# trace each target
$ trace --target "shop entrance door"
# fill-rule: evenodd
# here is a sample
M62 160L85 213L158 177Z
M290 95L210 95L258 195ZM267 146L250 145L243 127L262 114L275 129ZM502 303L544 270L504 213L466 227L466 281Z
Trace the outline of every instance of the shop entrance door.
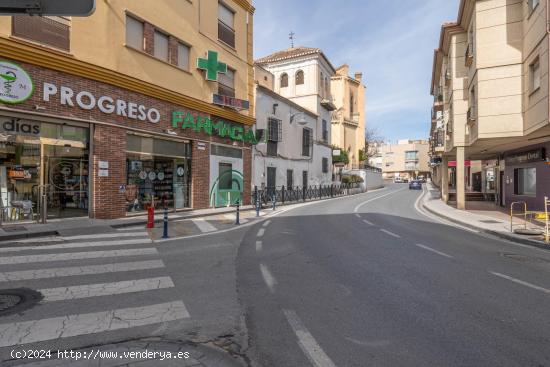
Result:
M68 146L61 146L43 145L44 172L43 178L44 184L48 185L48 218L63 218L83 216L88 216L88 177L89 173L88 160L88 156L83 148L79 148Z
M190 169L189 164L183 160L175 161L174 174L173 184L174 194L174 204L176 210L185 208L189 207L189 185Z

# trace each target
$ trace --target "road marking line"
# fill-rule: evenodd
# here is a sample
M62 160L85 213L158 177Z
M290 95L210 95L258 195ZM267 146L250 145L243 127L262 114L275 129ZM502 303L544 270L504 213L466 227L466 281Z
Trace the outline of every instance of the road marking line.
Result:
M389 231L385 229L380 229L380 231L385 233L396 238L401 238L401 236Z
M138 239L134 240L105 241L99 242L81 242L65 243L53 245L32 246L22 247L12 247L0 248L0 253L13 252L18 252L30 250L44 250L59 249L99 247L118 246L130 245L149 244L153 243L151 239Z
M262 227L266 228L266 227L270 225L271 221L272 220L267 220L267 221L263 223Z
M496 272L489 272L492 274L498 277L509 280L513 282L536 290L541 291L547 294L550 294L550 289L544 288L524 281Z
M157 249L153 248L146 248L142 249L115 250L107 251L78 252L72 253L47 254L33 255L15 256L5 257L0 257L0 265L22 264L26 263L47 262L70 260L74 260L98 258L133 256L157 255L158 253Z
M439 255L449 258L453 258L453 256L447 254L429 247L421 244L416 244L417 247L421 248Z
M361 218L361 215L356 213L355 215L357 218Z
M38 290L45 296L45 301L49 302L67 300L104 296L108 296L122 294L139 292L160 289L175 287L170 277L158 277L154 278L140 279L107 283L89 284L65 287L42 289Z
M135 227L137 226L133 226L131 227L116 228L117 231L139 231L135 233L137 233L147 235L147 231L143 231L144 226Z
M37 243L58 242L63 242L64 240L62 237L58 236L55 236L51 237L33 238L21 239L23 240L7 241L0 241L0 244L3 244L7 242L10 244L16 244L33 243Z
M273 276L265 264L260 264L260 269L263 278L271 293L274 293L274 288L277 283L276 279Z
M263 246L262 241L256 241L256 250L257 252L261 252L263 248Z
M162 260L153 260L149 261L117 263L76 267L55 268L45 269L25 270L21 271L5 272L0 272L0 282L4 282L24 280L41 279L63 277L72 276L89 275L109 273L124 272L140 270L147 270L151 269L164 268L165 266Z
M373 226L375 225L371 222L367 220L363 220L363 222L371 226Z
M380 196L370 199L358 205L354 208L354 213L357 213L361 207L369 203L379 199L383 198L401 191L405 190L405 188L403 188Z
M113 233L85 235L66 236L62 236L63 239L67 241L73 240L92 239L118 238L129 237L144 237L148 236L147 232L142 231L138 233L118 233L120 232Z
M257 234L257 237L263 237L264 233L265 233L265 229L264 228L260 228Z
M191 317L182 301L173 302L130 308L120 309L84 314L75 314L52 318L4 324L0 324L0 347L5 347L90 334L155 324L178 320Z
M201 232L206 233L217 231L217 230L218 229L208 222L203 218L196 218L190 220L198 227Z
M294 311L290 310L283 310L288 322L296 335L301 349L312 364L316 367L337 367L322 349Z

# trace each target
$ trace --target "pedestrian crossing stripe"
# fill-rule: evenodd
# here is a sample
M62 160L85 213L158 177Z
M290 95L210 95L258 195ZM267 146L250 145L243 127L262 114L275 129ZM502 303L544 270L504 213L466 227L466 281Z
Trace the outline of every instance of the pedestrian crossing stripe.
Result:
M47 254L0 257L0 265L23 264L30 263L47 262L71 260L102 258L130 256L136 256L157 255L158 251L154 248L144 248L142 249L112 250L108 251L101 251L81 252L69 253Z
M128 245L151 244L153 240L147 239L132 239L128 240L107 241L95 242L74 242L51 245L28 246L24 247L12 247L0 248L0 253L17 252L27 251L34 250L47 250L60 249L81 248L98 247L121 246Z

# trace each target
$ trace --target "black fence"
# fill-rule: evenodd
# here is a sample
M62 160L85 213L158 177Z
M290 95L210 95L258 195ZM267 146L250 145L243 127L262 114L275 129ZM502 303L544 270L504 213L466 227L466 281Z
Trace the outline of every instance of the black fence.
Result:
M364 192L359 183L348 183L350 184L328 185L320 185L304 187L296 187L286 188L285 186L277 187L269 187L261 189L255 186L252 192L252 201L253 205L267 206L268 204L273 205L274 201L276 205L282 205L317 200L328 199L338 197L358 194Z

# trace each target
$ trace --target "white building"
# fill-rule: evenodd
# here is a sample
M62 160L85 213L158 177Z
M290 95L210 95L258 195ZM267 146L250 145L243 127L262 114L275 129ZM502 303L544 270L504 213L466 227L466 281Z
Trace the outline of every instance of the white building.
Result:
M277 52L256 61L257 66L260 66L273 75L272 90L277 94L313 113L317 117L313 124L308 123L308 129L303 129L293 136L298 139L298 147L301 151L302 145L311 142L311 163L307 180L309 185L332 184L331 114L336 108L332 100L330 89L330 79L336 73L335 69L320 49L315 48L297 47ZM257 101L256 110L257 122L258 126L265 122L266 118ZM263 106L269 109L268 113L273 111L272 106ZM259 78L266 82L265 75ZM303 182L295 181L301 186Z
M263 131L264 140L254 147L253 151L252 184L261 187L299 187L315 185L327 185L331 183L330 150L314 149L313 141L310 137L323 136L318 130L318 123L319 115L276 93L273 89L274 75L256 64L255 69L256 84L255 89L256 131Z

